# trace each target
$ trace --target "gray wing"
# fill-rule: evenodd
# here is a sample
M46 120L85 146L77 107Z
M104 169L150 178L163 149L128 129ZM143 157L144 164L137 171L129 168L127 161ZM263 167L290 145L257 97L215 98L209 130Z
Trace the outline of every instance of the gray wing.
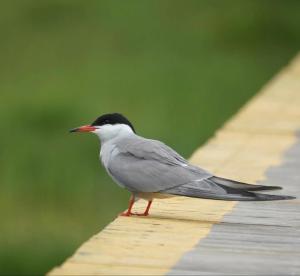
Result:
M252 185L231 180L217 177L202 169L189 164L183 157L167 146L159 141L147 139L137 136L131 138L122 139L121 143L116 143L117 151L113 158L113 162L110 162L107 168L114 178L132 192L156 192L204 198L228 200L238 200L242 201L247 200L273 200L292 199L293 197L277 195L260 194L255 192L264 190L277 189L280 187L272 186Z
M109 162L107 169L114 178L132 192L158 192L170 188L197 181L211 177L211 174L200 168L191 165L181 156L169 147L159 141L144 138L137 136L127 138L116 144L117 150L118 153L113 156L113 162Z
M182 185L161 191L163 193L193 197L198 198L216 199L223 200L246 201L259 201L282 200L292 199L296 198L294 197L282 195L260 194L255 191L260 191L272 189L277 189L280 187L273 186L267 187L269 186L255 185L247 184L220 178L214 176L203 180ZM224 183L217 183L222 181ZM226 182L226 186L224 185Z

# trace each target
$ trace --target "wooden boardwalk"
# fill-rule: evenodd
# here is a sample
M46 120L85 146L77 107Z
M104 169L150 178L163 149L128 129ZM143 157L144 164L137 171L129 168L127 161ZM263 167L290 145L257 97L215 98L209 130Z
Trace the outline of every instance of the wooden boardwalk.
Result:
M53 269L49 275L160 275L164 274L179 275L234 275L300 275L300 199L287 201L261 202L233 202L175 197L173 198L154 201L150 216L146 218L138 217L118 217L103 230L85 243L67 260L59 267ZM197 150L191 158L191 162L207 169L218 175L247 182L262 183L266 185L279 185L284 187L283 191L273 193L300 196L300 56L298 56L270 82L220 130L203 146ZM139 201L136 208L141 212L144 208L145 202Z

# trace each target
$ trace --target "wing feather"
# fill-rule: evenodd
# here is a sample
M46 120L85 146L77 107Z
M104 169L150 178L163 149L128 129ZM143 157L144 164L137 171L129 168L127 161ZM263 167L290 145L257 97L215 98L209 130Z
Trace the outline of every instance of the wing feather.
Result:
M137 136L133 138L122 139L122 142L116 144L117 150L107 168L109 172L115 180L132 192L157 192L170 194L204 198L228 200L237 200L241 201L248 200L272 200L291 199L292 197L276 195L271 195L255 193L253 191L272 189L277 189L280 187L271 186L253 185L239 182L214 176L202 169L192 165L175 151L159 141L147 139Z
M239 189L226 186L221 184L217 184L210 178L203 180L199 182L186 185L186 184L163 191L162 193L192 197L198 198L202 198L223 200L246 201L260 201L279 200L283 200L294 199L295 197L288 196L282 195L278 195L262 194L250 191L243 189ZM206 186L210 188L204 189L202 188Z
M156 192L198 180L207 178L212 176L211 174L201 169L191 165L181 156L173 150L161 142L159 141L147 139L135 136L135 139L130 138L123 139L121 143L117 143L118 153L113 158L113 162L109 162L108 166L108 170L115 180L123 185L132 192Z

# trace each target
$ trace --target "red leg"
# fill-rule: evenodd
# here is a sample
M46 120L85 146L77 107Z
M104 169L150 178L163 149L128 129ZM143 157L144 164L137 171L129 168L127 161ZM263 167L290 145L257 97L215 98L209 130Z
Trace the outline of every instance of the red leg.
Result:
M134 197L135 196L131 195L129 202L128 210L127 211L120 214L120 216L130 216L134 214L131 212L131 211L133 207L135 200L134 201Z
M136 214L134 215L143 216L148 216L149 214L149 210L151 206L152 202L152 200L149 200L146 208L144 212L145 213L140 214Z
M152 200L151 200L147 202L149 203L148 204L144 213L145 216L148 216L149 212L152 202Z

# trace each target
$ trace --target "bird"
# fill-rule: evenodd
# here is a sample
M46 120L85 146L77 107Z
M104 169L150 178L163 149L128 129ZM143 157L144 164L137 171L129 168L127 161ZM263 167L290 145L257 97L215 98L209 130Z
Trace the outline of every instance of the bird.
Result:
M129 216L133 215L144 216L148 216L150 208L154 198L165 198L175 196L183 196L187 197L219 200L240 201L262 201L294 199L295 197L290 196L259 193L260 191L275 190L281 189L281 186L270 186L250 184L217 176L204 169L192 164L169 146L158 140L148 139L137 134L135 129L131 122L123 115L119 113L109 113L99 117L89 125L78 127L70 130L71 133L90 132L96 134L100 141L100 159L105 169L112 179L120 186L128 190L131 194L127 211L120 214L122 216ZM149 201L143 213L134 213L133 208L134 204L139 198Z

